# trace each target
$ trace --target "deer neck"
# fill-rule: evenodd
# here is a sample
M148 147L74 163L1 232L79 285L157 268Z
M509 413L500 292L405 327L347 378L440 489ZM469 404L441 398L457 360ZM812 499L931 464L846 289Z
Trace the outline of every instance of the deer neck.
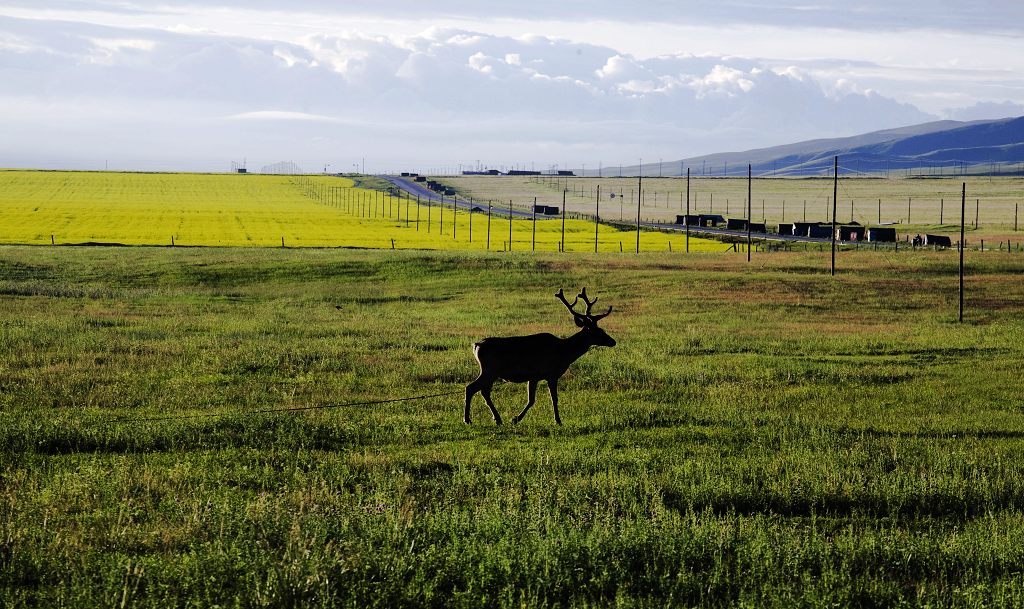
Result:
M584 330L580 330L575 334L563 340L567 348L565 354L568 360L568 363L572 363L588 351L594 344L591 338Z

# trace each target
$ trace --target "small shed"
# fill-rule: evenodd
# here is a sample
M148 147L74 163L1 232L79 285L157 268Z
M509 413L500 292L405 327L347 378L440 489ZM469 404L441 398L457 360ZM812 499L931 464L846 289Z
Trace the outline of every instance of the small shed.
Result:
M791 234L798 236L805 237L809 236L809 231L811 227L816 227L821 225L817 222L796 222L792 224L793 228L793 232Z
M728 218L726 228L729 230L746 230L747 226L747 220L744 218Z
M832 235L831 225L824 225L816 224L808 227L807 237L814 238L830 239Z
M874 227L867 229L867 240L871 242L896 242L897 238L896 229L889 227Z
M777 234L782 235L794 235L794 223L782 223L778 225L778 229Z
M924 245L930 245L938 247L952 247L952 242L950 236L926 234L924 237Z
M680 214L682 215L676 215L676 221L675 223L679 225L700 226L701 222L700 223L701 216L693 214L689 215Z
M865 228L858 224L840 226L837 230L837 239L844 241L862 241L865 237Z
M700 226L711 227L715 227L726 222L725 218L723 216L715 214L699 214L700 223L699 221Z
M426 177L422 176L416 176L415 178L415 182L426 182Z
M755 233L767 234L767 228L765 223L757 223L751 222L749 226L750 232Z

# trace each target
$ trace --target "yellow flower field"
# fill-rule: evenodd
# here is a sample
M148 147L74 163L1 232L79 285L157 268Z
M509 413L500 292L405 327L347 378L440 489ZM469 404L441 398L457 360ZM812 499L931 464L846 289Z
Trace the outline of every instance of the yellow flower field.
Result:
M351 180L332 176L296 176L217 174L159 174L92 172L0 171L0 244L51 244L104 243L193 246L250 246L287 247L340 247L422 249L487 249L488 214L459 211L453 224L451 207L429 207L372 190L356 188ZM517 251L539 250L558 251L562 234L561 219L537 220L535 238L531 219L512 221L512 250ZM566 251L594 251L594 224L586 220L566 220L565 227ZM601 251L635 250L636 233L601 225L598 238ZM683 235L644 231L641 235L641 251L683 250ZM490 250L509 249L509 220L495 213L490 222ZM727 248L720 242L691 238L690 251L721 251Z

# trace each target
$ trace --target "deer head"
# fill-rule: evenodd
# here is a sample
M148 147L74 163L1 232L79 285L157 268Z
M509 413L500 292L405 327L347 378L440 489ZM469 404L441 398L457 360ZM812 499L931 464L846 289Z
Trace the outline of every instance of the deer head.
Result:
M595 346L615 347L616 341L602 329L598 327L597 322L613 312L611 306L605 314L592 314L591 311L598 299L589 300L586 294L586 288L583 288L572 304L568 302L561 288L555 295L573 315L575 323ZM587 307L584 313L578 312L575 307L581 298Z

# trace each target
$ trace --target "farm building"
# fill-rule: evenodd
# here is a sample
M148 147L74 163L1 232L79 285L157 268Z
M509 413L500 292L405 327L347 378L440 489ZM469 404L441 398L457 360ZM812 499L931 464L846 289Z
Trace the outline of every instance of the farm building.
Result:
M542 204L535 204L533 208L534 213L538 214L551 216L552 215L559 215L561 211L559 207L555 206L550 206Z
M757 223L751 222L749 226L750 232L755 233L760 233L764 234L767 233L767 228L765 223Z
M865 234L865 228L858 224L840 226L837 230L837 239L844 241L857 241L864 240Z
M747 220L742 218L728 218L726 228L729 230L746 230L747 226Z
M794 224L790 223L783 223L778 225L778 229L777 234L782 235L794 235Z
M690 215L676 215L676 219L675 223L680 225L699 226L701 225L701 216L692 214Z
M926 234L924 237L924 245L930 245L938 247L952 247L952 242L949 236Z
M725 218L723 216L714 214L699 214L699 225L707 227L715 227L726 222Z
M808 227L806 236L813 238L822 238L827 239L831 238L832 234L831 226L815 224Z
M811 227L816 227L821 225L817 222L797 222L792 224L793 230L791 234L797 236L808 237Z
M896 229L888 227L872 227L867 230L867 240L873 242L896 242L897 238Z

